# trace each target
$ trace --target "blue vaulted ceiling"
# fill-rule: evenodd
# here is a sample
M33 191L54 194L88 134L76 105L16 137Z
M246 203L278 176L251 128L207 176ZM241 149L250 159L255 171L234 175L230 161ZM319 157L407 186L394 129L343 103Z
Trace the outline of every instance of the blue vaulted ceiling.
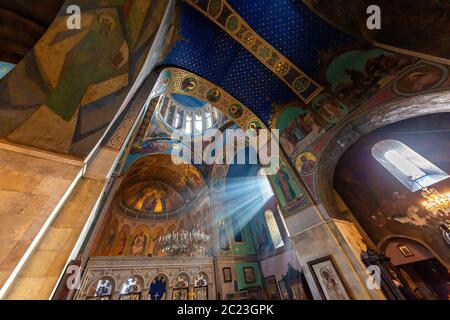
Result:
M186 3L180 3L181 10L180 37L164 60L163 64L174 65L200 75L224 89L249 108L263 120L267 123L272 113L272 103L283 104L297 99L288 87L265 67L250 53L207 18ZM228 0L232 6L258 34L310 76L317 79L319 50L327 50L358 41L332 27L316 15L299 0Z

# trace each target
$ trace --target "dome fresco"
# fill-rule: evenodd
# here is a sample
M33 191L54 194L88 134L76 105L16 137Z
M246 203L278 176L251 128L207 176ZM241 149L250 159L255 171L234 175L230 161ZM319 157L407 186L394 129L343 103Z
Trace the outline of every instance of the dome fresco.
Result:
M165 154L153 154L136 160L129 168L125 179L120 189L122 203L132 209L150 212L165 212L162 207L169 211L177 210L187 201L194 199L196 195L206 187L205 181L202 175L193 165L185 164L176 165L172 162L171 155Z
M184 204L183 198L173 188L162 182L158 181L152 181L148 182L145 182L131 186L124 191L121 196L121 202L128 208L148 213L162 213L171 212L183 208Z

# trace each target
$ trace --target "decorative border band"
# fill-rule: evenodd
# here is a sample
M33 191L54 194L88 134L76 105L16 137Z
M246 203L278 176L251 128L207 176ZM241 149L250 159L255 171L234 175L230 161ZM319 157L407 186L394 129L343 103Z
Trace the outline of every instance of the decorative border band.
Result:
M226 0L185 0L190 5L207 17L222 29L230 36L239 43L286 84L290 87L293 92L306 104L312 101L324 88L308 76L293 63L268 43L251 28L245 21L231 6Z
M156 84L150 96L153 98L160 95L173 93L187 95L206 101L225 114L229 117L239 126L243 129L267 129L263 122L252 111L237 100L224 90L203 78L187 71L176 68L165 68L160 74Z

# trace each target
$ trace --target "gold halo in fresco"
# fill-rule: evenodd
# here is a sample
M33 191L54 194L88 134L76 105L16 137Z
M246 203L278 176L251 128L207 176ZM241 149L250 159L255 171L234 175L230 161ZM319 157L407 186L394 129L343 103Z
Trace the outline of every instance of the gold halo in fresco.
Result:
M194 91L197 85L197 81L196 78L190 76L185 78L184 78L181 84L181 90L184 92L189 92Z
M298 172L302 175L306 175L310 174L314 172L317 166L317 158L313 153L309 152L305 152L301 154L295 159L295 166Z
M243 109L241 105L239 104L231 104L228 109L228 113L231 118L236 119L240 118L243 114Z
M249 126L249 129L252 129L256 131L257 133L258 131L258 130L262 128L262 124L259 121L255 120L251 122Z

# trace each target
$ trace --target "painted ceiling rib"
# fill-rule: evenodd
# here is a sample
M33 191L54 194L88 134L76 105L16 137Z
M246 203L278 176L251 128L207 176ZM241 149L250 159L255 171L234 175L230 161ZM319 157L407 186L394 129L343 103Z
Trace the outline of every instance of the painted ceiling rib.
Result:
M293 63L268 43L251 28L245 21L231 6L226 0L184 0L189 4L216 24L254 56L259 61L271 71L291 89L303 102L307 104L313 100L324 88L312 79Z

